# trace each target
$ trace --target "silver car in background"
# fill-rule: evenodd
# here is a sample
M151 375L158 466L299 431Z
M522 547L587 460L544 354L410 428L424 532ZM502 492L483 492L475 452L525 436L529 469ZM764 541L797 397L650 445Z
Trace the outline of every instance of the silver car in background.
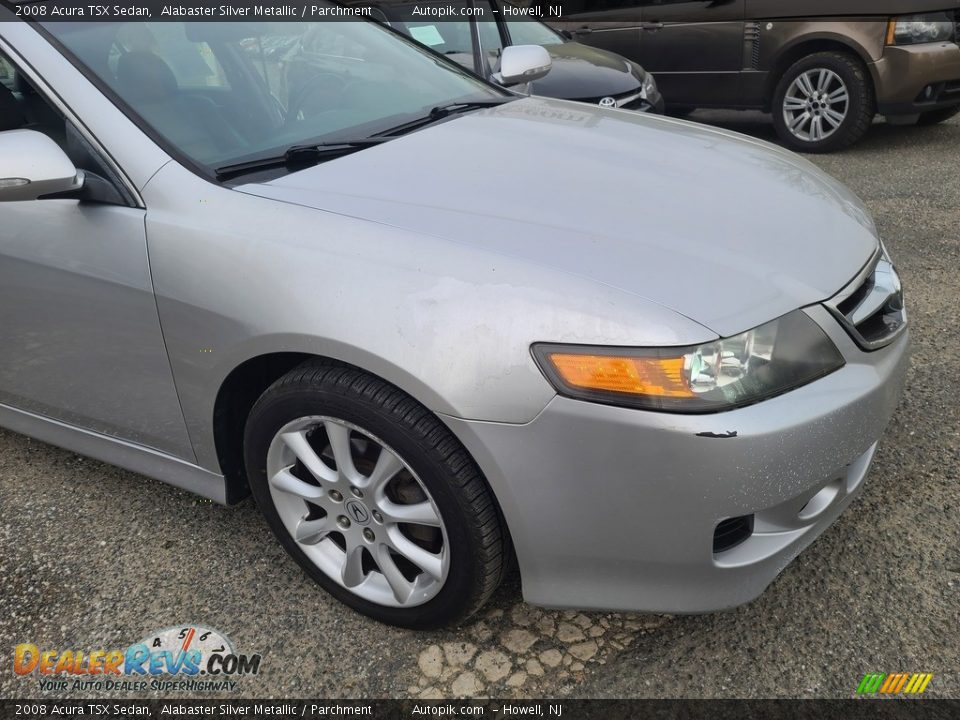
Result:
M528 602L557 607L699 612L731 607L755 598L860 492L884 428L897 405L907 364L908 335L899 280L868 213L851 193L799 157L757 141L681 121L506 93L374 23L0 23L0 55L11 70L0 94L0 425L231 504L252 494L278 539L305 571L337 599L383 622L420 629L459 622L488 600L514 561ZM287 71L305 32L327 59L295 81L312 87L311 103L296 107Z

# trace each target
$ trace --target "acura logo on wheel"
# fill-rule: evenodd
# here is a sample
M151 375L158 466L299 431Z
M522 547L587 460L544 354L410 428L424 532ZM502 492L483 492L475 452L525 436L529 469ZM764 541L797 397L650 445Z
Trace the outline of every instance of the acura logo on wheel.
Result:
M603 108L614 108L618 105L614 97L603 97L599 102L599 106Z
M365 506L361 503L353 499L346 504L346 510L354 521L359 524L366 524L369 520L369 514Z

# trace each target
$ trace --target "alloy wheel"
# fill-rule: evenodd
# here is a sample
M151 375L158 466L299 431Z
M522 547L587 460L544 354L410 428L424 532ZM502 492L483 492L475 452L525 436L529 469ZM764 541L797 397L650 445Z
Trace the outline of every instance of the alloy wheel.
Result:
M788 88L783 103L783 112L786 126L793 135L804 142L813 143L820 142L830 137L840 129L849 114L850 104L850 93L843 79L834 71L824 68L813 68L798 75Z
M428 489L409 466L392 448L366 430L338 418L312 415L288 423L277 432L268 448L267 477L271 497L285 528L307 557L329 578L358 597L387 607L413 607L429 601L441 590L449 572L449 546L444 522Z

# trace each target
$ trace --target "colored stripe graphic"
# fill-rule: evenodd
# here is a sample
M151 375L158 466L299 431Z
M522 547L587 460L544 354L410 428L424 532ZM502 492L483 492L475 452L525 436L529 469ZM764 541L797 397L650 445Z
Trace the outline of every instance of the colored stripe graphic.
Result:
M905 693L912 694L922 694L932 679L933 675L929 673L914 673L904 691Z
M856 690L856 694L907 694L918 695L923 693L931 681L933 676L931 673L866 673Z
M860 694L872 694L878 692L878 691L886 676L884 673L869 673L866 674L858 687L856 692Z
M182 651L184 652L188 650L194 636L196 632L196 629L191 627L186 637L182 646Z

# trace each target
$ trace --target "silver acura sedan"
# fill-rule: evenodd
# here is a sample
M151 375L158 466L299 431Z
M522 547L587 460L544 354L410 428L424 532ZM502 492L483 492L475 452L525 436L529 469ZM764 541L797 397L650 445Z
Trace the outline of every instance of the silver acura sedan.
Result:
M516 562L527 602L558 607L705 613L752 600L849 505L860 490L900 393L909 353L900 282L867 211L851 193L799 157L749 138L674 120L519 95L496 87L375 23L19 22L0 12L0 425L230 504L252 494L281 544L317 583L348 606L384 622L418 629L456 623L480 608ZM505 79L521 82L546 73L541 54L523 48L503 61Z

